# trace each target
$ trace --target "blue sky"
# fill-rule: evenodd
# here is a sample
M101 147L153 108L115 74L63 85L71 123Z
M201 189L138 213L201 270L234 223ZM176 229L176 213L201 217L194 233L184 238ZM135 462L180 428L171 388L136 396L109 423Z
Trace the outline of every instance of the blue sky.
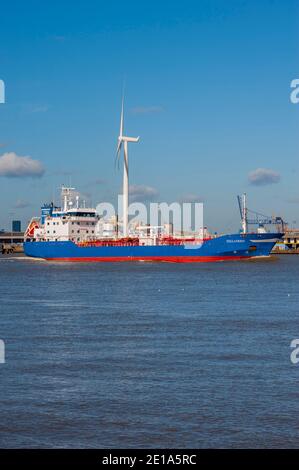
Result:
M38 177L38 171L31 177L22 173L12 177L0 171L0 227L8 227L10 218L21 218L24 223L33 215L37 215L41 203L50 200L61 184L70 182L97 203L103 200L113 202L121 186L122 172L115 171L114 162L118 131L123 78L126 77L126 105L125 127L128 134L141 136L140 143L130 147L130 184L153 188L158 200L169 202L197 196L205 200L205 222L214 230L235 230L239 224L236 194L247 191L250 207L267 214L281 214L290 222L299 225L298 152L299 105L290 103L290 81L299 77L298 0L267 0L133 1L29 1L2 4L0 38L0 79L4 80L6 88L6 104L0 104L0 170L3 154L12 153L39 161L44 173ZM269 172L257 172L258 184L250 183L248 175L261 167Z

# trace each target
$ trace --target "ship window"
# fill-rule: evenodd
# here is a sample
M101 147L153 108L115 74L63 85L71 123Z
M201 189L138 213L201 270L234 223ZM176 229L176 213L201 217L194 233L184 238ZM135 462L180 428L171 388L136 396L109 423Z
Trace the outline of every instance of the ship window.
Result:
M74 230L72 230L72 233L74 233Z
M80 233L80 230L78 230L77 233Z
M51 232L49 231L48 229L47 233Z

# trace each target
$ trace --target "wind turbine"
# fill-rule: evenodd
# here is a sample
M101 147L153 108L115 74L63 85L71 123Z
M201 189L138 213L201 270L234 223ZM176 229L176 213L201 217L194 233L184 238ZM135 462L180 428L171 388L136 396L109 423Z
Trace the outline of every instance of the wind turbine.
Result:
M121 113L120 124L120 131L118 139L117 151L116 156L116 161L119 163L121 152L122 144L124 151L123 153L124 157L124 162L123 185L123 237L128 237L128 214L129 192L129 179L128 156L128 142L136 143L139 141L139 137L128 137L124 135L124 96L122 99Z

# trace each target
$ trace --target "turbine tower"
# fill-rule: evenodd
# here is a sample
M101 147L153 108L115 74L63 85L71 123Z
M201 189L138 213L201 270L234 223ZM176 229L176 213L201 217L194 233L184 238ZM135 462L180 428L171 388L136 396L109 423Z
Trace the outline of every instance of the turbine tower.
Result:
M136 138L132 137L128 137L124 135L124 96L122 99L121 115L120 122L120 131L118 139L117 151L116 156L116 161L119 163L121 152L122 144L124 150L123 154L124 158L123 188L123 237L128 237L128 215L129 193L129 178L128 155L128 142L138 143L139 137Z

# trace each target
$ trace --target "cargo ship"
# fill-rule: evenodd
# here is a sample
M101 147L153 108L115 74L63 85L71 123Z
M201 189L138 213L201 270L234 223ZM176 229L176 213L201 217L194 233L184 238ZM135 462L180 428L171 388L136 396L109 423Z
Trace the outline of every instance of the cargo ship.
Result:
M80 262L96 261L101 262L110 261L153 261L176 262L206 262L232 260L244 260L254 257L269 256L273 247L284 234L279 232L267 232L264 227L259 227L256 232L247 232L245 220L243 224L243 230L239 233L223 235L210 235L206 229L195 235L175 235L172 224L166 224L158 228L140 224L131 228L128 236L124 236L120 228L123 224L118 222L117 216L106 221L100 217L95 208L80 207L78 197L76 201L77 205L73 208L72 199L73 188L63 187L62 192L64 200L64 207L55 207L53 203L42 206L41 211L41 217L32 219L25 233L24 246L24 251L27 256L55 261Z
M40 217L31 219L24 236L24 251L27 256L52 261L77 262L123 262L123 261L188 263L193 262L210 262L234 260L246 260L254 258L269 256L273 247L283 236L283 231L267 231L263 223L253 232L248 231L248 219L245 194L239 201L242 227L239 233L221 235L211 234L203 227L193 233L176 233L172 225L168 223L158 226L140 223L133 226L129 219L129 186L128 143L138 143L140 137L127 137L124 133L124 107L122 102L120 126L115 163L119 163L122 154L124 162L122 205L122 215L121 219L116 215L107 220L100 215L96 209L81 203L78 193L71 187L62 187L62 206L55 206L53 202L42 206Z

